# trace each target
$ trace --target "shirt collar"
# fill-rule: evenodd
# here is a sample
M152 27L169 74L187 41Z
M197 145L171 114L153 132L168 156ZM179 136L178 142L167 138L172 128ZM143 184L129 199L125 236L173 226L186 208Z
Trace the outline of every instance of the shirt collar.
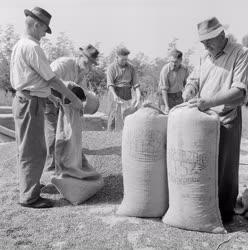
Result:
M223 51L226 55L227 54L231 53L231 47L232 49L231 42L228 38L228 40L225 47L224 47Z
M23 37L31 40L35 42L39 45L40 45L40 41L39 41L30 35L26 34L23 36Z

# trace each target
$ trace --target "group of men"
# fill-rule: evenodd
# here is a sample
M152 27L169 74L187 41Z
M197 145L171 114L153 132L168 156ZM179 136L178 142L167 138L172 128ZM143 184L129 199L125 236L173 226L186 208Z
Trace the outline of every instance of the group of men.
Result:
M52 16L43 9L36 7L32 10L25 10L26 19L25 24L26 30L25 34L14 47L11 58L11 83L16 92L13 104L13 109L18 149L18 163L20 190L20 204L25 207L44 208L53 206L50 201L40 196L41 185L40 180L43 169L46 163L48 168L54 168L54 149L55 133L58 110L56 104L58 95L68 98L75 109L83 112L84 104L64 85L62 81L73 81L80 86L84 76L91 70L92 63L96 65L99 51L91 45L80 49L79 56L74 58L59 58L50 65L39 43L40 39L47 33L52 33L49 24ZM160 94L159 105L166 114L172 107L185 101L192 107L197 107L201 112L211 108L217 112L221 120L220 137L219 168L219 205L222 218L224 222L230 221L233 216L238 190L239 155L240 151L241 127L242 123L241 116L241 106L244 102L247 95L248 71L248 51L240 45L229 41L220 22L215 17L203 21L197 25L199 39L206 49L206 53L201 59L199 65L190 73L182 64L183 53L178 50L172 50L169 55L169 62L162 69L160 75L159 88ZM120 47L117 51L116 61L110 65L107 71L107 84L111 101L109 115L108 128L112 129L113 119L113 107L119 102L132 100L132 88L136 94L136 106L140 105L141 97L140 88L135 69L128 61L129 50ZM47 132L45 137L45 122Z

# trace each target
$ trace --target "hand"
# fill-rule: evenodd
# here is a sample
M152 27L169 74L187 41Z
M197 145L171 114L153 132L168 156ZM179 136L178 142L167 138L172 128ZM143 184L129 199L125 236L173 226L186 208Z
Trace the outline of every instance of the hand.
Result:
M131 105L132 106L135 108L137 108L140 104L140 99L136 100L135 100L136 99L132 100Z
M200 98L193 98L195 99L191 99L188 103L190 108L195 107L196 107L201 111L205 111L212 107L212 105L211 101L206 99Z
M52 103L53 101L53 103L56 108L60 108L59 107L61 104L61 99L51 94L52 95L48 96L48 98Z
M124 102L116 95L114 95L113 98L115 103L120 103L121 104Z
M186 102L194 97L194 93L193 89L189 87L190 88L186 88L182 94L182 99L183 97L184 102Z
M165 107L163 111L165 114L168 114L170 109L168 108L170 107Z

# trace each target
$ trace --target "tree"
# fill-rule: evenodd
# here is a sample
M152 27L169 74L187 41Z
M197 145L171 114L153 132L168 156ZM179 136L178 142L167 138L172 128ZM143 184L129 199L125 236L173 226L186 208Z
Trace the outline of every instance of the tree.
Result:
M226 36L230 42L235 43L237 42L237 40L235 36L232 34L230 33L226 35Z
M41 46L45 52L46 55L50 63L51 62L55 60L60 57L67 56L71 56L75 54L75 50L72 42L67 36L65 33L61 32L57 38L56 39L55 43L53 43L47 38L42 38L41 42Z
M14 26L9 24L5 28L5 29L0 28L0 88L5 90L6 92L8 91L12 91L13 89L11 88L10 79L10 61L13 45L18 41L19 37L19 36L14 30Z
M248 34L246 34L242 39L242 44L243 46L248 47Z

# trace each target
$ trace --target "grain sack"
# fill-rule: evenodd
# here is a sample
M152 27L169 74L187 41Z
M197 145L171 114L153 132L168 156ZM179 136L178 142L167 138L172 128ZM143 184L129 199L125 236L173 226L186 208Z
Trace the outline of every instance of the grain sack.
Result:
M83 202L92 196L103 187L103 179L100 174L95 171L89 164L82 152L82 124L79 112L73 109L70 104L63 104L60 108L57 126L55 148L55 163L56 169L55 174L51 181L61 193L63 197L75 205Z
M166 140L167 116L163 115L160 111L150 107L143 107L134 113L126 117L123 130L122 141L122 165L124 188L124 197L122 202L118 209L117 214L126 216L149 217L160 217L164 214L168 207L168 194L166 168Z
M201 112L196 108L189 108L187 105L183 104L176 107L170 111L168 120L167 141L167 165L169 196L169 209L163 218L163 222L169 225L185 229L192 230L215 233L225 233L221 220L218 203L218 164L219 136L220 124L219 119L216 113L212 111L208 111L207 113Z

